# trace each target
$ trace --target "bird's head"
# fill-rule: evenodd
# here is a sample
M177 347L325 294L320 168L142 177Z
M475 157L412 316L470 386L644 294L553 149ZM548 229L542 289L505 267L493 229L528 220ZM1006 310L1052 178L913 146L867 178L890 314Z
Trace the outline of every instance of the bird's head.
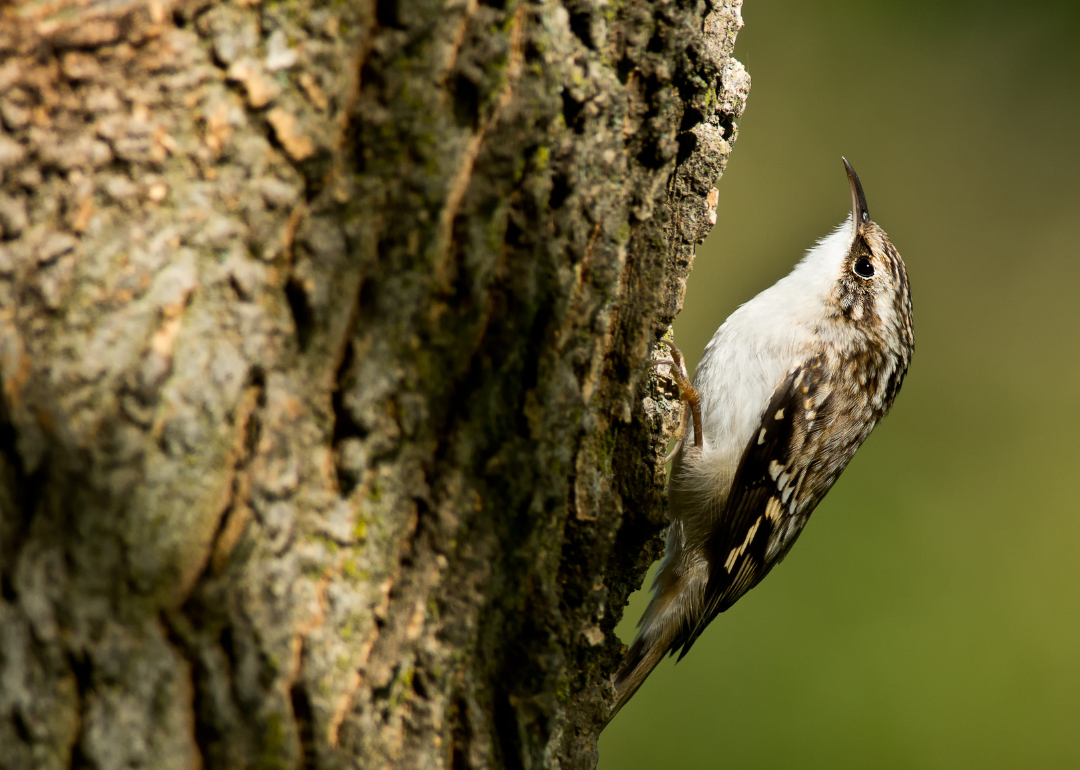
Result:
M871 219L860 180L851 165L843 158L850 186L852 211L849 223L849 247L840 264L840 272L835 281L832 297L839 314L848 321L872 336L882 337L909 348L913 345L910 290L904 262L884 231Z

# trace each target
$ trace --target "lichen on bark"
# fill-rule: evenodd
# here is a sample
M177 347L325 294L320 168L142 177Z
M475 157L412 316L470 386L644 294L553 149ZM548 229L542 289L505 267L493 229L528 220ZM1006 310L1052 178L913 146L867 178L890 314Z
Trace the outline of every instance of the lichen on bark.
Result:
M664 447L677 413L646 365L680 306L695 247L715 222L716 191L750 84L732 53L742 2L403 2L156 1L23 3L0 6L0 766L9 767L592 767L621 646L611 630L660 545Z

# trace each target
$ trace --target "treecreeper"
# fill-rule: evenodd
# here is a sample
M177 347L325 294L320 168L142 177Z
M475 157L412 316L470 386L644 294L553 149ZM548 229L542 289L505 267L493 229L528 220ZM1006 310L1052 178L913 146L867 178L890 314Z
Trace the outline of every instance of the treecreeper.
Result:
M652 585L652 598L639 623L639 629L614 679L617 697L609 719L627 702L666 653L685 656L708 624L756 585L785 557L813 512L871 431L891 408L908 370L914 345L910 291L905 264L885 232L870 217L860 179L845 158L852 203L852 216L810 250L788 275L737 309L718 329L706 347L691 385L681 353L673 346L669 366L694 419L674 456L667 491L669 518L665 555Z

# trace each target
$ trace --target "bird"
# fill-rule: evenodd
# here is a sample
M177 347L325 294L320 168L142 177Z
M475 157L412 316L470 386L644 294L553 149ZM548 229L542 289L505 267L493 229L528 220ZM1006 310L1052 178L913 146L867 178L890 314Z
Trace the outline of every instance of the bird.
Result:
M804 255L789 274L733 312L710 339L690 383L681 351L668 342L673 358L659 360L669 367L693 418L673 458L667 489L669 522L664 555L652 585L652 595L633 640L613 678L615 700L607 722L623 707L666 653L683 659L708 624L755 586L787 555L811 515L875 426L890 410L908 371L914 347L911 298L906 265L885 232L871 219L860 179L846 158L842 158L850 187L852 214Z

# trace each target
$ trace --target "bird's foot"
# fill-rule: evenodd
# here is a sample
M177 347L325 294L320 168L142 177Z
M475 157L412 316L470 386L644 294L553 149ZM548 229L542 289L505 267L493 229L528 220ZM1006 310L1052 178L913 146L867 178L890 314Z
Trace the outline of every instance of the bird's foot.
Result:
M654 359L650 365L654 367L668 365L669 373L680 393L680 400L688 405L693 423L694 433L694 447L701 448L703 444L701 418L701 398L700 393L693 385L688 374L683 354L674 344L666 339L661 340L670 350L672 358L668 359ZM685 435L685 412L682 424L680 426L680 433L674 451L665 460L670 460L678 450Z

